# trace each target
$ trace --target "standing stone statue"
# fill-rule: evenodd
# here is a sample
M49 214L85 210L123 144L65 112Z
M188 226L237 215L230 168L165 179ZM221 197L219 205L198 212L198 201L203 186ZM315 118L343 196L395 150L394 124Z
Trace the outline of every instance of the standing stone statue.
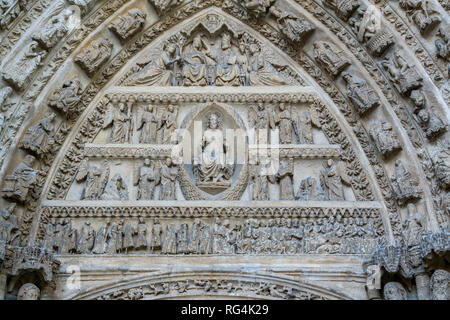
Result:
M169 105L167 109L168 110L165 110L162 116L159 127L162 131L163 132L162 137L162 141L159 143L166 144L171 144L175 141L174 136L177 125L176 121L177 121L178 108L172 105Z
M139 217L138 220L138 224L136 228L137 235L136 244L136 250L145 249L143 250L147 249L148 244L147 239L147 226L145 222L143 217Z
M161 187L160 192L160 200L176 200L176 180L178 176L178 166L171 161L173 160L169 157L161 164L160 175L160 183L159 181Z
M63 86L59 89L55 90L49 99L49 105L63 113L67 118L72 118L81 111L76 109L81 98L82 91L81 84L80 80L76 79L71 79L64 82Z
M397 151L401 150L402 147L397 135L393 130L392 126L389 122L382 120L373 120L370 128L369 133L374 141L378 149L382 155L386 157Z
M94 246L95 236L95 232L91 225L91 221L85 221L85 222L81 230L80 237L79 235L77 251L80 254L87 254L91 252Z
M310 112L305 110L300 112L297 118L297 122L296 127L298 131L298 135L299 143L302 144L314 144L313 136L312 131L312 120Z
M177 253L181 254L185 254L188 253L188 244L189 238L188 226L185 222L180 225L180 229L177 232L176 236L177 242Z
M262 102L263 101L259 101L256 107L250 107L248 113L249 125L251 129L254 128L255 130L255 144L269 144L269 135L270 129L274 130L276 128L275 121L272 110L270 108L266 108Z
M347 84L347 95L361 116L370 110L379 106L380 104L378 96L372 88L370 88L366 81L363 79L347 72L343 72L342 75Z
M250 177L250 182L253 186L252 193L252 199L255 200L265 201L270 200L269 183L275 184L276 182L275 175L271 171L271 167L272 163L269 157L264 157L258 161L258 163L251 166Z
M128 192L128 188L127 185L124 180L120 174L115 174L108 184L107 185L103 193L100 198L100 200L116 200L125 201L129 200Z
M293 179L293 172L294 168L293 159L280 159L280 166L276 177L279 182L280 188L280 200L294 200Z
M199 251L200 254L207 254L211 253L211 245L212 247L211 240L212 236L211 233L211 229L210 225L206 224L204 224L201 228L200 236Z
M164 236L164 241L162 251L163 254L176 254L176 247L177 243L176 238L176 230L175 225L171 223L166 226L166 228Z
M279 138L281 144L292 144L293 142L292 132L294 132L298 138L299 135L297 127L297 123L293 117L290 106L286 106L284 103L280 103L279 107L281 112L274 114L275 123L279 125Z
M137 119L137 130L140 130L139 143L148 144L157 144L157 135L158 125L159 121L157 116L156 107L150 106L152 105L147 105L142 109L138 112Z
M78 233L76 229L72 228L71 222L69 219L65 219L63 233L63 242L61 247L60 248L60 253L65 254L69 254L76 253L77 247L78 237Z
M349 183L345 178L338 166L331 158L326 163L321 171L320 176L320 183L325 193L326 200L338 201L345 200L343 185L344 182Z
M125 253L127 253L135 248L135 244L134 237L136 233L137 235L137 230L130 224L128 224L124 227L123 232L123 248L125 251Z
M20 147L25 150L27 150L41 157L45 154L50 153L52 149L55 142L53 137L55 128L53 124L56 117L56 114L52 112L48 112L43 118L34 125L27 130L24 137L20 143Z
M161 178L157 176L159 170L155 170L154 164L149 157L144 160L144 165L140 168L135 180L135 183L138 187L137 200L154 200L154 194L156 182Z
M105 161L102 166L102 168L95 166L89 166L88 159L84 159L80 165L79 171L76 177L76 181L79 182L86 181L81 197L81 200L99 200L103 194L109 179L110 171L109 164Z
M2 191L3 197L13 199L20 202L24 202L27 198L30 189L34 187L37 181L37 176L40 171L32 169L35 159L35 157L31 155L27 155L18 166L17 166L12 175L7 175L4 180L5 180L5 186Z
M55 233L55 229L57 225L55 218L50 221L49 220L45 226L45 230L44 239L42 245L42 246L44 249L53 250L53 246Z
M278 25L282 33L291 41L295 43L301 44L304 40L306 36L316 29L315 27L305 20L297 16L290 12L284 11L278 6L272 6L269 11L277 20Z
M316 60L328 73L334 77L336 77L346 68L350 65L350 61L342 55L342 51L337 50L331 43L323 41L316 41L314 44L314 55Z
M158 251L156 250L161 250L162 246L162 233L163 233L161 224L160 223L158 218L155 218L154 221L152 229L151 240L150 246L153 252Z
M398 282L388 282L384 287L383 291L385 300L407 300L407 293L403 286Z
M126 103L126 97L124 96L119 100L117 96L113 96L112 100L109 106L103 125L103 129L105 129L109 126L112 125L111 133L109 138L109 142L116 143L128 143L130 138L131 121L131 105Z
M306 201L321 201L326 200L324 191L322 189L316 179L312 177L309 177L301 181L299 189L296 196L295 195L295 200Z
M201 231L203 224L201 220L197 218L196 218L193 223L192 227L190 229L189 241L188 248L188 253L194 254L198 254L199 252L200 243Z
M120 16L115 20L111 24L109 28L111 30L123 41L127 40L135 34L140 30L141 30L144 25L147 14L139 8L134 8L130 10L125 14Z
M430 282L430 288L432 300L450 300L450 273L445 270L439 269L433 272Z
M105 222L105 225L101 226L97 232L95 238L95 244L92 253L97 254L101 254L105 253L106 249L106 242L111 223L111 219L107 218Z
M414 67L409 65L398 49L390 59L386 59L381 62L382 67L385 69L394 85L401 94L407 96L411 93L412 90L422 87L422 83L423 79L417 72Z
M27 283L20 287L19 292L18 290L17 300L39 300L40 298L40 289L35 285L31 283Z
M394 191L396 197L400 204L402 204L408 201L420 198L420 193L418 189L418 184L417 180L413 177L402 161L398 159L399 160L395 160L394 171L391 177L392 184Z

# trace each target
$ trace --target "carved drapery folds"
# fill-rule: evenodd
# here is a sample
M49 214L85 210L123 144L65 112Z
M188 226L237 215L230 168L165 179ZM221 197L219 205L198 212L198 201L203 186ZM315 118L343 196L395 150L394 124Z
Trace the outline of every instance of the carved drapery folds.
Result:
M111 56L113 47L113 43L108 39L98 39L89 44L86 48L82 50L80 54L75 58L75 62L89 75L91 75L99 69Z

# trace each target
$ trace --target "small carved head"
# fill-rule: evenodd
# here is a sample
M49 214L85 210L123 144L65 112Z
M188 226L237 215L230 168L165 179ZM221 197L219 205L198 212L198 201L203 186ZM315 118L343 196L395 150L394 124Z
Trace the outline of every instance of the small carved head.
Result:
M448 292L449 294L450 273L444 270L436 270L433 274L430 281L430 287L433 301L434 300L448 300L449 296Z
M17 297L18 300L39 300L40 296L40 289L35 285L31 283L27 283L22 286L19 290Z
M35 157L31 155L27 155L27 157L26 155L23 161L24 164L30 167L32 167L34 163L36 158Z
M388 282L384 287L384 296L385 300L407 300L407 295L406 291L402 285L400 283L396 282Z

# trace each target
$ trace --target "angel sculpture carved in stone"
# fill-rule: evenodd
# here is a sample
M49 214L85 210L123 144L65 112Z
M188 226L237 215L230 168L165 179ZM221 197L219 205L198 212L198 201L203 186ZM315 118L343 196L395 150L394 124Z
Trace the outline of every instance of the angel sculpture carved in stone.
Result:
M160 174L160 200L176 200L176 182L178 175L178 166L171 161L173 160L169 156L165 161L161 163Z
M140 85L153 86L170 86L174 85L176 70L181 62L180 49L179 45L173 40L166 41L163 46L163 50L159 56L155 57L143 64L143 68L139 71L129 76L125 81L126 86Z
M59 89L55 90L55 92L50 96L49 101L49 105L54 108L65 114L67 118L72 118L80 112L80 110L77 110L78 103L80 102L82 91L81 84L80 80L76 79L71 79L64 82L63 86Z
M158 123L158 132L159 136L157 138L158 143L165 144L172 144L176 143L176 139L175 134L177 128L177 124L178 108L172 105L169 105L166 110L164 110Z
M336 77L346 68L350 65L350 61L334 46L330 43L323 41L316 41L314 44L314 56L316 60L328 73L334 77Z
M128 188L126 183L123 178L120 174L115 174L105 188L104 192L103 193L100 198L100 200L117 200L124 201L129 200L128 192Z
M137 130L140 131L139 143L148 144L157 144L157 132L159 120L156 111L156 107L148 105L140 109L137 115Z
M112 41L108 39L99 39L94 41L87 47L76 57L74 61L79 64L82 69L89 75L91 75L99 69L110 57L112 53L113 45Z
M379 106L380 104L379 99L377 95L373 89L369 86L365 80L361 78L351 74L345 71L342 75L343 79L346 81L347 85L346 91L347 95L361 116L370 110Z
M11 175L7 175L4 180L5 180L5 185L2 191L3 197L13 199L21 202L25 201L31 188L33 188L37 181L38 170L33 169L33 165L35 161L35 157L31 155L27 155L22 161L16 168Z
M272 129L272 130L276 129L276 125L274 119L274 115L271 108L267 108L260 100L255 107L250 107L248 112L249 124L250 128L255 130L255 143L260 144L269 144L269 130Z
M272 169L272 163L270 157L262 157L258 161L258 163L251 166L250 175L250 182L253 186L252 193L252 200L258 200L265 201L270 200L269 183L276 184L275 174Z
M118 17L110 26L110 28L114 33L118 35L121 40L124 41L128 39L140 30L144 25L147 14L143 11L137 8L132 8L134 9L129 10L126 14Z
M284 11L278 6L272 6L269 11L277 20L277 22L282 33L291 41L295 43L301 44L304 40L308 34L315 30L315 27L305 20L297 16L290 12Z
M154 195L156 183L160 180L159 172L150 158L145 158L143 166L139 168L139 170L136 175L135 182L134 184L138 186L137 200L154 200Z
M273 65L269 62L267 58L262 51L261 46L258 42L252 41L249 46L249 70L250 68L249 81L250 85L255 86L274 86L285 85L286 82Z
M298 131L298 135L299 143L302 144L314 144L312 129L313 120L309 111L304 110L300 112L297 118L297 124L296 126Z
M396 50L390 59L386 59L381 62L382 67L387 71L388 75L395 86L399 92L403 95L409 95L412 90L422 87L422 83L423 79L417 72L413 66L410 66L402 55L400 51Z
M81 200L99 200L103 194L109 179L110 171L109 165L107 161L103 163L102 167L90 166L87 159L84 159L80 165L78 173L75 180L79 183L83 181L86 181L81 197Z
M417 180L413 177L409 171L405 166L402 161L398 159L395 162L393 175L391 177L392 184L394 191L396 197L400 204L405 203L410 200L414 200L420 198L420 193L418 189L418 184Z
M117 96L113 96L107 110L103 124L103 129L108 128L111 124L112 128L109 138L109 142L114 143L128 143L131 135L131 116L132 102L127 102L125 95L119 99Z
M373 120L370 128L369 133L374 141L378 149L382 154L382 155L386 157L402 149L402 147L397 135L394 131L392 126L389 122L382 120Z
M220 127L221 120L216 112L212 112L207 119L207 127L203 134L200 149L201 156L200 159L194 159L194 172L196 179L196 183L198 187L213 188L227 187L231 184L230 180L234 171L234 166L230 166L228 156L228 147L225 140L223 131Z
M293 176L294 166L292 157L288 159L281 159L279 169L276 175L277 180L279 181L280 191L280 200L294 200Z
M325 193L325 198L328 200L337 201L341 201L345 200L343 184L350 184L350 180L345 173L345 170L337 164L330 158L325 164L320 174L320 182L321 186Z
M20 143L21 148L32 152L40 157L52 151L53 146L55 142L53 137L55 128L53 124L56 117L56 114L52 112L48 112L45 116L34 125L27 130L24 137Z
M426 0L400 0L399 4L402 9L404 9L407 14L413 21L417 26L422 34L426 34L428 32L442 21L439 11L433 5L432 1Z

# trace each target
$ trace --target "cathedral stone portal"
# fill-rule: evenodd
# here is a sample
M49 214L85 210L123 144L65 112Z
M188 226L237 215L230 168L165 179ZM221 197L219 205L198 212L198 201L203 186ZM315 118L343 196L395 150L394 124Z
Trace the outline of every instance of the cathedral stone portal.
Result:
M137 300L187 298L294 299L300 300L353 299L449 300L449 228L450 154L449 133L449 9L446 1L428 0L373 1L369 0L205 0L96 0L7 0L0 3L0 299L16 300L61 299Z

